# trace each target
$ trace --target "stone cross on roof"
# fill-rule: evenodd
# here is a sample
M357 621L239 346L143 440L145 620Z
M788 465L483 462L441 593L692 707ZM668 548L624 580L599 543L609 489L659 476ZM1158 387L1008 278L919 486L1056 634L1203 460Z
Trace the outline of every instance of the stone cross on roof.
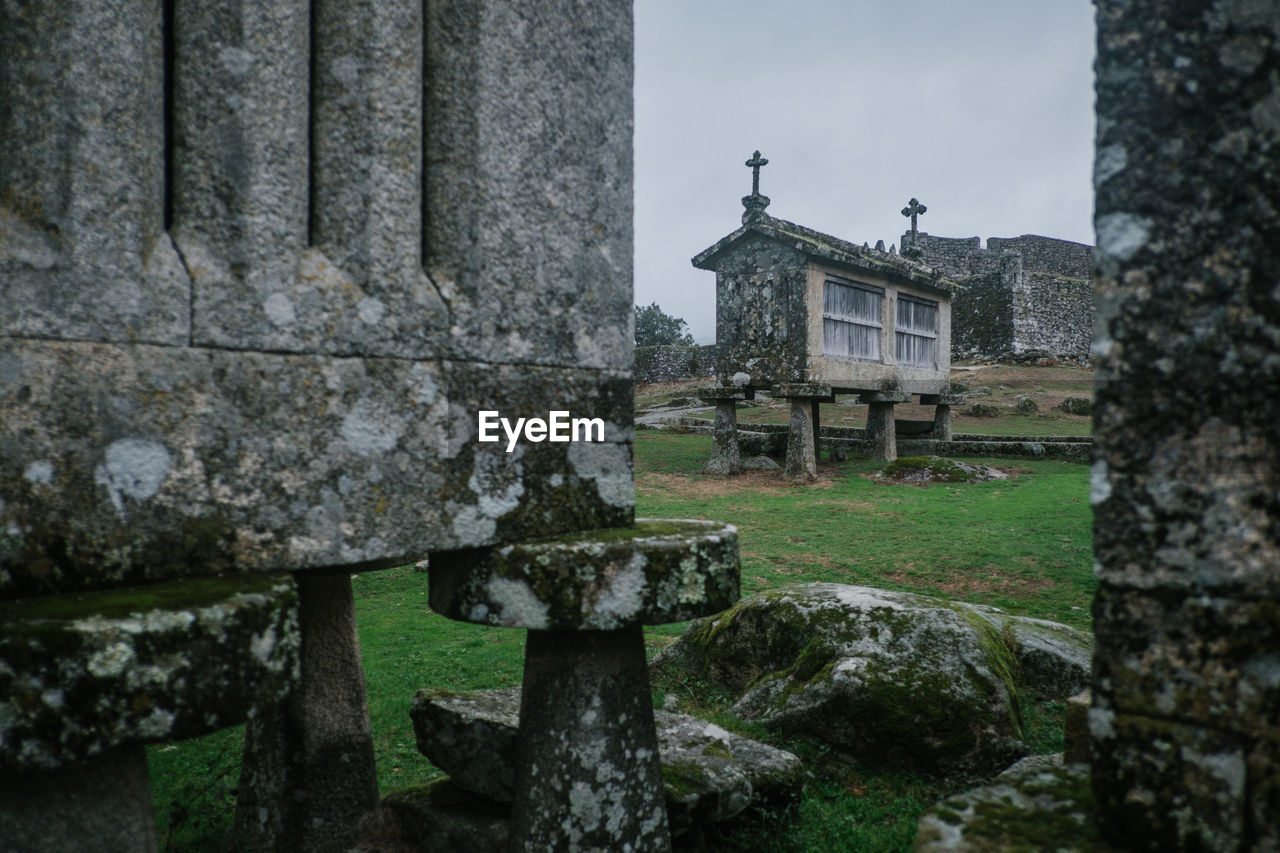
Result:
M752 168L753 172L753 184L752 195L759 195L759 173L761 167L768 164L768 159L761 157L761 152L756 149L752 158L745 162L745 165Z
M924 214L928 208L913 197L907 206L903 208L901 212L904 217L909 217L911 221L911 230L912 244L916 243L917 231L917 216Z
M743 223L764 217L763 211L768 205L770 200L759 193L759 173L760 167L765 165L769 162L766 158L762 158L759 150L755 150L752 158L745 162L746 166L751 167L753 171L753 183L752 194L743 198L742 202L745 209L742 218Z

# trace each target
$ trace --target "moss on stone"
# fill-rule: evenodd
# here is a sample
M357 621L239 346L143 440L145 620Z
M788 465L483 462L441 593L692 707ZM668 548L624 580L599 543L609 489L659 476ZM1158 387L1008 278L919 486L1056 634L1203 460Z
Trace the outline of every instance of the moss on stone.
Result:
M262 574L188 578L146 585L71 594L41 596L0 602L0 621L9 631L17 623L50 620L70 620L94 617L121 618L154 610L184 610L212 605L237 593L247 594L269 592L279 581L279 576Z
M543 540L533 540L519 545L535 545L551 542L573 545L580 544L587 545L596 543L607 544L632 540L665 536L700 535L708 532L706 525L677 520L642 519L629 526L579 531Z
M971 482L976 479L973 473L966 470L952 460L934 456L917 456L913 457L902 457L888 464L879 475L884 479L905 479L912 475L921 475L933 480L940 480L948 482Z

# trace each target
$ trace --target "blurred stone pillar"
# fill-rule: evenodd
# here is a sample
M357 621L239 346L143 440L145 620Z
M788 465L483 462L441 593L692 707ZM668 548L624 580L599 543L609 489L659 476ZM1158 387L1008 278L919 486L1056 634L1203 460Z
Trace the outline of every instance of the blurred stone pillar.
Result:
M1166 0L1098 0L1096 200L1097 277L1095 449L1092 490L1098 594L1094 606L1096 646L1091 729L1093 782L1102 834L1111 843L1129 850L1276 850L1280 845L1280 616L1280 345L1280 80L1276 74L1280 19L1275 3L1184 4Z

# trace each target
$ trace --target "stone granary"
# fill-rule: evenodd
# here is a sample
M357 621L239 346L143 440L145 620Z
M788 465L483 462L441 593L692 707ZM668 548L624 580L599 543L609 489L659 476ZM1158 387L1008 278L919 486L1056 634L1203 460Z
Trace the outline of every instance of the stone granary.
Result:
M188 737L248 720L234 848L249 850L341 850L380 803L354 621L350 575L455 552L604 527L633 565L644 564L651 539L634 533L631 461L632 27L630 3L371 2L91 3L33 2L0 6L0 594L0 835L7 850L154 850L143 743ZM527 802L520 821L529 838L564 847L563 832L601 847L666 850L666 816L634 809L604 827L614 793L584 767L539 753L539 774L557 783ZM558 676L575 690L609 666L642 678L639 622L668 612L617 594L607 624L563 625L610 636L588 663L566 657ZM501 577L487 591L524 614L535 667L551 668L568 635L535 618L544 598L605 593L571 573L559 582ZM561 410L602 423L590 441L480 442L478 412L533 418ZM681 614L720 606L736 594L736 549L728 528L717 552L680 578ZM683 566L703 537L667 531L661 566ZM668 580L656 562L626 588L636 595ZM627 787L627 805L652 803L652 764L644 783ZM600 686L560 697L568 711L600 698ZM537 712L526 741L557 721L555 712ZM634 734L644 740L646 713L636 713Z
M949 439L950 307L954 286L934 270L894 254L857 245L765 214L770 199L759 194L759 168L767 162L757 154L746 163L753 168L753 193L743 199L742 226L691 259L695 267L716 272L717 386L703 395L718 406L711 470L729 473L737 470L735 401L762 389L791 401L791 427L788 440L787 473L794 478L815 476L819 402L840 393L855 394L869 406L868 431L878 458L896 458L893 407L919 394L922 403L938 405L937 426Z

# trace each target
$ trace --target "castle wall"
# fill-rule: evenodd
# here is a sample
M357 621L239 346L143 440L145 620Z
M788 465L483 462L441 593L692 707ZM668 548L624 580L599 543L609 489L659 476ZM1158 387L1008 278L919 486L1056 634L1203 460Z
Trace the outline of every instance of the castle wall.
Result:
M953 305L952 358L974 357L999 358L1040 351L1059 358L1083 361L1088 358L1093 326L1092 246L1033 234L1012 238L989 238L984 249L978 237L948 238L919 233L917 244L923 253L921 260L964 286L965 290L957 293ZM910 234L903 234L903 245L910 245Z
M1092 279L1086 278L1066 278L1048 273L1024 270L1017 283L1010 289L1011 348L1014 353L1041 351L1060 357L1082 360L1087 358L1092 339L1092 324L1094 308Z

